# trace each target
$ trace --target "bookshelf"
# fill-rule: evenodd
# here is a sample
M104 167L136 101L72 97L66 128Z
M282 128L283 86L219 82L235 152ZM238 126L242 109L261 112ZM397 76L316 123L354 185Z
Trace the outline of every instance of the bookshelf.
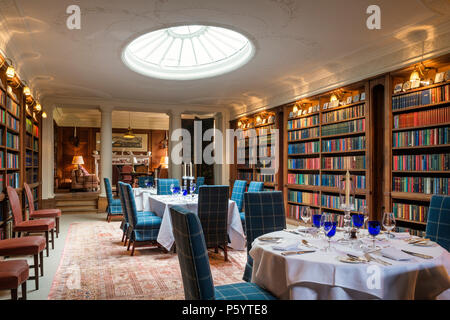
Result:
M246 180L248 184L252 181L264 182L264 189L270 191L282 189L282 170L279 151L283 140L281 126L283 119L282 108L275 108L231 121L231 128L237 130L241 130L235 140L234 147L234 162L231 166L230 183L232 186L235 180ZM278 140L276 135L274 130L278 130ZM271 165L279 170L271 170ZM261 155L266 159L261 159ZM279 162L274 162L277 158Z
M400 90L401 85L409 81L413 66L391 73L391 85L392 89L390 93L391 106L390 111L392 119L391 129L391 143L389 147L391 152L391 208L396 215L398 229L407 230L414 234L422 235L425 231L429 204L433 194L449 195L450 185L450 81L443 79L438 83L430 83L429 79L436 80L436 74L450 70L450 60L448 56L433 61L426 62L425 66L429 67L428 73L423 77L419 87L408 90Z

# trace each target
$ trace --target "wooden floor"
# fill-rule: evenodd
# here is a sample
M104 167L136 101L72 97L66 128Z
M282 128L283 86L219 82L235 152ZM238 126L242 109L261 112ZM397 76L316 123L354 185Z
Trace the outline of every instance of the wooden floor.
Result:
M58 190L55 194L55 200L54 198L56 208L60 209L63 214L78 213L98 213L98 205L100 192L59 192L62 190Z

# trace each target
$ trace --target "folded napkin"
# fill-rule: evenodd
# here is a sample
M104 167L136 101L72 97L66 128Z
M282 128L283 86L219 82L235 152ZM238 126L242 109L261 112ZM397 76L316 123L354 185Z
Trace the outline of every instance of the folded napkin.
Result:
M395 260L400 261L404 261L411 260L412 257L398 249L391 247L387 247L389 248L384 248L380 251L382 256Z
M407 239L411 238L411 236L409 232L391 232L391 236L392 234L395 238L396 239Z
M351 247L335 243L333 246L336 252L341 255L345 255L349 254L360 257L363 257L364 253L365 252L355 249L351 248Z
M299 243L297 242L285 242L287 243L283 243L272 246L273 251L274 250L281 251L290 251L299 250Z

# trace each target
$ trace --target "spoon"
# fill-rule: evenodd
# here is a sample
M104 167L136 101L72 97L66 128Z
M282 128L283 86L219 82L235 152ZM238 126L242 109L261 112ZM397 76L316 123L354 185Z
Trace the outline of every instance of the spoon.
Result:
M303 239L302 242L305 246L316 248L317 248L317 247L310 244L307 240Z

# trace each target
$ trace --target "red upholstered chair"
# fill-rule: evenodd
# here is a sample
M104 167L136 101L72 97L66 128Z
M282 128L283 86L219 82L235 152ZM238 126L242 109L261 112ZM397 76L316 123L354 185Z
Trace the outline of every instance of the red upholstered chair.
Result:
M56 227L56 237L60 236L59 235L59 222L61 215L61 210L59 209L47 209L35 210L34 203L34 198L30 188L28 184L24 182L24 187L26 192L26 196L28 204L29 212L29 217L30 219L53 218L55 219Z
M46 246L45 238L41 236L30 236L26 237L17 238L0 240L0 256L16 256L33 255L34 259L34 265L29 266L34 268L34 276L28 279L34 279L35 281L36 290L40 289L39 288L39 268L40 266L41 276L43 276L44 272L44 266L43 251Z
M0 261L0 290L11 290L11 295L13 301L18 299L18 288L21 284L22 288L22 300L27 300L27 293L26 282L28 278L29 274L29 268L26 260L13 260L9 261Z
M134 180L134 178L133 167L128 165L124 165L121 170L120 175L120 181L124 182L122 183L133 184Z
M52 249L54 249L54 236L55 222L53 219L49 219L25 220L24 222L22 215L22 209L19 198L15 189L9 186L8 185L7 190L9 201L13 215L13 235L17 232L21 234L22 232L31 233L44 233L46 240L46 252L49 257L49 231L51 234Z

